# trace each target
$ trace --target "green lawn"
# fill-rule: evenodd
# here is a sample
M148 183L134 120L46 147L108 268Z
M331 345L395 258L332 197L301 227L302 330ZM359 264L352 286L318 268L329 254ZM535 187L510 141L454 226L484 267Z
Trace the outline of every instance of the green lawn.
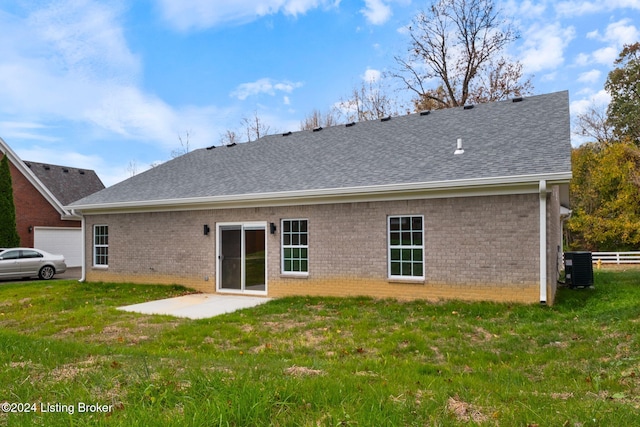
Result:
M114 307L185 293L180 287L77 283L72 281L0 284L0 402L16 403L8 409L37 409L35 413L0 412L0 426L114 425L123 426L211 425L340 426L455 426L459 425L520 426L640 426L640 270L628 272L597 271L595 289L559 291L555 307L459 302L434 303L350 298L283 298L251 309L202 321L119 312ZM86 411L106 408L108 413Z

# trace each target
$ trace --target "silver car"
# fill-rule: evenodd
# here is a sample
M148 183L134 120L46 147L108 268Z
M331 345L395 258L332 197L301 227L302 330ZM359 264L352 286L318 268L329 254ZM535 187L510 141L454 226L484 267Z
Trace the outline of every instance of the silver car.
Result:
M63 255L54 255L38 249L30 248L9 248L7 249L0 249L0 279L27 278L37 276L41 279L47 280L53 278L55 274L65 272L67 267Z

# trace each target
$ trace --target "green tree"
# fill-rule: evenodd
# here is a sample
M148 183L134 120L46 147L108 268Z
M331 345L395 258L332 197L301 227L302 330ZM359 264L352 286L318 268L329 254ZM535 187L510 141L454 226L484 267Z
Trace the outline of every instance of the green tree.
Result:
M616 67L609 74L604 87L611 96L611 101L607 110L609 124L613 127L614 136L619 139L626 136L631 138L636 145L640 145L640 41L630 45L625 45L615 62Z
M8 156L4 155L0 161L0 247L15 247L20 245L20 239L17 232L16 223L15 205L14 203L12 183L9 166Z
M569 246L573 249L584 249L596 251L615 251L640 250L640 149L629 138L616 143L588 143L572 151L573 178L571 184L571 202L573 213L567 225Z

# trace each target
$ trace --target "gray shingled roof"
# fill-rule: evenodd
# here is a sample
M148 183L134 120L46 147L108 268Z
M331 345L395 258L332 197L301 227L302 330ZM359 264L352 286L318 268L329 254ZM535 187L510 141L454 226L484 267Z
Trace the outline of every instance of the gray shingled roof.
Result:
M486 178L569 173L571 169L568 92L526 97L520 102L504 101L477 105L470 109L458 108L434 111L427 115L414 114L396 117L383 121L360 122L352 126L339 125L316 131L304 131L266 136L254 142L196 150L76 202L70 206L82 206L208 197L231 196L311 190L343 189L356 187L482 179ZM464 154L453 155L458 137L463 141Z
M105 188L105 186L93 170L54 165L28 161L24 161L34 174L59 202L64 206L92 194Z

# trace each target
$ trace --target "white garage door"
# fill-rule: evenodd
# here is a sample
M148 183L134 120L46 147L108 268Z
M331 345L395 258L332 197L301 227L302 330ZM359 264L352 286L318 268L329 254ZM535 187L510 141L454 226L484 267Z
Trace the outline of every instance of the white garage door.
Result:
M82 233L80 228L44 227L34 227L34 247L53 254L60 254L64 255L66 263L68 267L77 267L82 265Z

